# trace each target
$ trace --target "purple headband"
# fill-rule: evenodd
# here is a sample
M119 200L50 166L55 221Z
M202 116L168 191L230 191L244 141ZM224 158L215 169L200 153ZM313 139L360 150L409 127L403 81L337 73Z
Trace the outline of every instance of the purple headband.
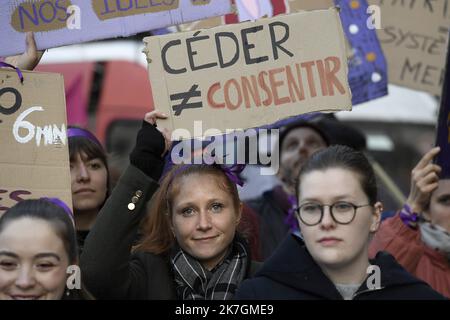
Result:
M244 170L245 166L245 164L235 164L231 166L219 165L218 165L220 168L231 181L238 185L242 187L244 183L240 177L240 173Z
M21 82L22 84L24 80L24 79L23 75L20 69L16 67L15 67L12 65L5 62L0 61L0 67L7 67L15 69L18 75Z
M212 163L214 164L209 164L207 165L212 165L217 167L224 172L225 175L234 183L242 187L245 184L242 180L239 175L244 169L245 168L245 164L236 164L229 166L220 164ZM187 169L192 164L182 164L173 174L171 180L169 183L169 185L171 184L173 179L180 173Z
M92 133L87 130L80 128L73 128L73 127L67 129L67 134L68 138L73 137L83 137L88 139L95 143L99 146L103 148L101 143L99 141Z
M40 199L46 200L60 207L69 215L72 220L74 220L74 216L70 208L61 200L57 198L53 198L43 197Z

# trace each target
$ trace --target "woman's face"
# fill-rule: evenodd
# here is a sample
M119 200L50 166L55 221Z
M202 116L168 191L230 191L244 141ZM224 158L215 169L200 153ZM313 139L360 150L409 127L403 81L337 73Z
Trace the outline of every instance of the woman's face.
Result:
M51 225L45 221L38 219L23 218L9 222L0 234L0 300L7 300L11 299L18 300L57 300L62 298L65 289L67 278L66 270L69 265L69 259L63 243L54 231Z
M431 195L430 204L428 212L428 216L432 224L438 225L444 228L448 232L450 232L450 178L445 180L440 180L438 187Z
M86 154L83 152L75 155L74 159L70 162L71 180L71 187L74 211L85 211L97 209L102 205L105 200L107 192L107 171L105 165L99 158L89 159Z
M324 207L324 214L320 223L313 226L307 226L299 219L300 228L306 245L311 255L318 264L330 268L340 268L348 266L357 261L368 262L368 250L369 234L375 232L379 226L382 207L380 202L374 205L357 208L353 221L347 225L339 224L332 219L329 206ZM356 174L348 170L339 168L330 168L323 171L317 170L307 173L301 177L299 206L306 203L314 203L324 205L329 205L343 201L359 206L369 204L368 198L361 186L360 180Z
M173 200L172 211L172 219L173 231L178 243L182 249L200 261L207 269L211 269L223 260L234 237L236 229L240 219L241 213L241 208L236 208L230 193L225 190L225 186L224 178L209 174L193 174L187 176L181 177L178 184L179 190Z

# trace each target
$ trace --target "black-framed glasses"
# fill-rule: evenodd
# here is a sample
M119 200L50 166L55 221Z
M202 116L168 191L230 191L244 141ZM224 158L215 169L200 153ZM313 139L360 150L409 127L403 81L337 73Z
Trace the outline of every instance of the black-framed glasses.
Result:
M301 204L296 210L296 214L298 218L302 221L302 223L308 226L313 226L318 224L322 221L324 214L324 207L329 207L331 216L336 223L345 225L350 223L354 220L356 213L357 209L362 207L371 206L370 204L360 205L356 205L350 202L340 201L330 205L325 205L313 202Z

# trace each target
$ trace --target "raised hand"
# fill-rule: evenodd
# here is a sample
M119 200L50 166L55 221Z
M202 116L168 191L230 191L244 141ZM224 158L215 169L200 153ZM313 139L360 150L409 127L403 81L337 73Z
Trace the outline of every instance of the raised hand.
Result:
M161 156L163 156L170 148L172 143L171 138L171 133L169 129L163 128L161 129L157 127L157 119L167 119L168 117L166 114L162 113L157 110L155 110L145 114L144 119L145 121L154 126L161 132L164 137L165 143L165 149Z
M411 179L410 192L406 203L411 207L413 213L422 213L429 201L431 194L438 186L439 178L439 174L441 171L441 167L432 163L433 158L440 152L440 147L435 147L426 153L411 172Z
M26 50L23 54L14 56L6 57L5 62L10 64L22 70L33 70L37 66L41 59L45 51L38 51L37 48L33 33L29 31L26 35Z

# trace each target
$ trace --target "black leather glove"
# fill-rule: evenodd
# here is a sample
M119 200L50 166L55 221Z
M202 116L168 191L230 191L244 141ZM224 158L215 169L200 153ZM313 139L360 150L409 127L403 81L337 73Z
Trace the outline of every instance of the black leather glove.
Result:
M156 129L156 127L143 120L142 126L137 135L136 144L130 155L130 163L142 171L148 176L156 181L158 181L162 174L164 166L162 155L165 149L165 139L161 132Z

